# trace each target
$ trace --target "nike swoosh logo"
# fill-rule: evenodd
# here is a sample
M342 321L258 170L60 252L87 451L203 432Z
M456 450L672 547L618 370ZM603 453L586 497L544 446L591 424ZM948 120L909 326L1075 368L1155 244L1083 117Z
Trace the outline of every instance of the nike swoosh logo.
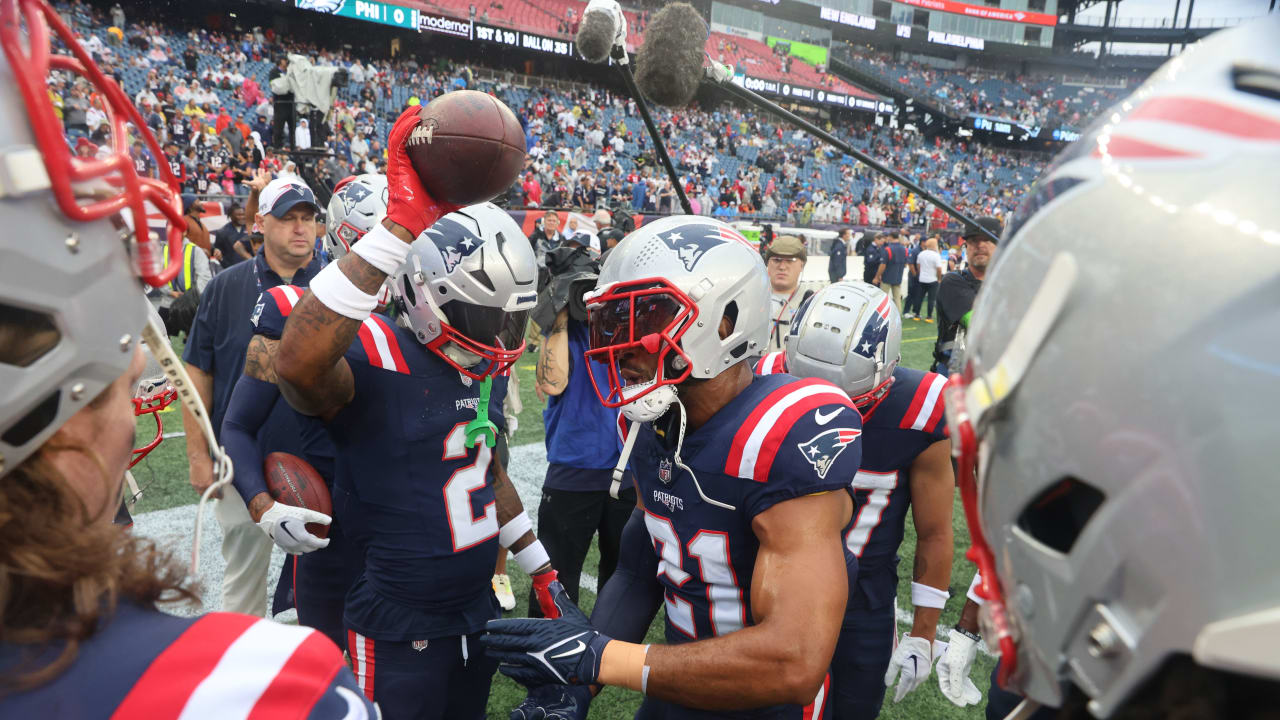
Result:
M550 659L557 659L572 656L580 653L585 650L586 646L584 642L578 639L576 648L564 652L553 656L549 656Z
M347 708L346 713L341 720L369 720L369 715L363 702L354 692L343 686L337 686L335 689L338 696L346 702Z
M815 414L814 418L816 423L821 426L826 424L840 414L840 409L838 408L833 410L828 414L824 415L821 410L815 410Z

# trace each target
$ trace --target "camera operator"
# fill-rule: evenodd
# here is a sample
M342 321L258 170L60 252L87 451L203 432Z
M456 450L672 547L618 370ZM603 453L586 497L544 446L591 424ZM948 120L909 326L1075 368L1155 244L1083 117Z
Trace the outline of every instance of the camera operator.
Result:
M273 97L274 116L272 131L272 144L278 148L287 146L293 148L296 129L294 117L295 113L295 97L288 79L288 56L281 55L269 75L269 84Z
M616 568L622 530L636 504L635 490L628 482L617 500L609 495L613 469L618 459L617 410L603 407L596 393L583 355L589 346L586 306L582 295L594 287L599 271L598 254L579 243L588 236L574 235L546 256L551 283L543 290L532 318L546 333L537 362L537 395L549 401L543 413L548 464L538 512L539 535L569 596L576 601L582 567L593 536L599 533L599 583L603 584ZM530 594L529 616L540 617L538 602ZM598 378L608 370L599 364L593 369Z

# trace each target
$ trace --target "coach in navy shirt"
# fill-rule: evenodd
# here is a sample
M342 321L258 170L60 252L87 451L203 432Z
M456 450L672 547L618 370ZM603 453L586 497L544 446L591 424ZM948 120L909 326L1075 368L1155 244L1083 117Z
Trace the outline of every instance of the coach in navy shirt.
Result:
M313 251L318 204L310 188L297 177L273 180L263 188L253 188L258 206L257 222L261 225L264 240L263 249L250 261L239 263L214 277L203 293L194 324L188 336L183 357L186 368L205 403L215 434L220 435L223 418L236 382L243 371L246 350L252 335L251 314L262 291L283 284L306 286L321 268ZM216 514L223 533L222 553L227 565L222 588L222 610L262 616L266 615L266 583L272 543L250 518L242 498L235 492L224 492L216 504ZM183 412L191 486L200 494L212 483L212 467L207 444L192 416ZM278 411L269 418L259 442L265 447L286 451L299 443L292 416Z

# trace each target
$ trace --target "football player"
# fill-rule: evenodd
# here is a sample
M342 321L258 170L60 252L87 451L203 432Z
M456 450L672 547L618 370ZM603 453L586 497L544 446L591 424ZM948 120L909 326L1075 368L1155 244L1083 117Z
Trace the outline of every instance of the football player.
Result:
M113 524L135 435L135 392L146 361L138 340L144 334L179 392L192 399L195 391L161 329L148 325L143 286L163 287L177 271L183 224L177 184L165 167L159 179L138 177L122 140L128 120L157 157L156 141L117 84L106 77L48 4L40 0L0 1L0 45L4 53L0 90L11 121L2 126L4 164L13 170L0 203L0 216L11 231L0 234L0 564L4 579L0 584L0 717L123 718L285 716L317 718L369 718L377 712L361 695L337 648L320 633L229 612L182 619L157 610L158 601L197 600L184 572L165 551ZM103 159L72 159L45 85L51 67L80 74L103 99L112 118L115 150ZM170 223L165 246L149 238L146 210L162 213ZM51 34L71 55L50 56ZM163 252L172 261L161 271Z
M872 719L879 715L885 689L896 681L895 703L927 680L939 646L935 638L938 620L947 599L953 551L952 526L954 480L940 392L946 380L941 375L900 367L901 319L888 294L872 285L851 281L826 286L802 305L785 338L785 358L766 354L756 369L764 375L777 371L781 360L793 376L826 379L844 389L862 415L864 440L861 466L851 480L857 502L852 522L844 531L845 546L859 561L831 671L834 716L841 719ZM902 542L909 507L917 533L911 597L915 609L911 631L897 638L896 610L898 549Z
M364 569L348 594L344 615L350 654L361 688L394 718L482 718L495 663L475 642L486 620L501 615L490 582L499 545L513 549L518 564L532 577L547 612L556 613L549 594L555 574L512 485L491 451L504 421L501 408L509 368L522 353L527 314L536 302L536 266L531 246L508 214L490 203L455 210L435 202L422 186L407 157L404 143L419 121L418 108L408 108L390 132L387 216L351 247L351 253L326 267L300 297L265 303L263 314L288 315L275 356L278 388L298 411L323 419L336 447L334 515L364 554ZM403 326L371 313L389 276Z
M623 533L622 566L597 599L596 627L562 595L560 620L515 619L490 621L484 642L502 662L502 671L528 686L612 684L647 694L638 718L824 718L827 671L838 636L847 594L846 584L828 581L849 573L841 532L852 516L851 479L861 460L861 418L843 390L823 380L754 376L750 359L761 353L769 338L769 285L759 253L728 225L705 217L676 216L649 223L629 235L612 251L588 300L591 350L586 355L608 367L607 377L593 377L604 404L619 408L633 422L619 467L629 458L644 514ZM640 645L659 598L665 599L667 645ZM654 573L639 583L631 566L647 554Z
M287 421L298 429L306 461L322 476L332 495L334 452L328 433L318 419L297 413L280 397L274 365L274 356L288 311L306 289L293 286L281 286L264 291L253 311L254 335L247 348L244 372L233 391L223 423L223 441L238 470L233 482L254 521L286 552L295 555L293 577L281 580L291 584L300 624L320 629L341 648L347 648L342 616L346 593L364 565L360 550L351 547L341 527L319 512L274 502L267 491L263 471L263 455L277 448L260 448L259 431L275 411L295 416ZM379 173L348 177L339 183L328 205L325 249L335 262L346 256L352 246L386 215L387 178ZM305 524L314 522L330 526L324 540L305 530ZM385 285L378 303L383 306L390 298Z
M1280 173L1280 19L1274 16L1209 36L1171 60L1057 159L1010 222L974 309L964 367L945 390L948 425L957 448L959 485L981 577L983 636L1002 652L998 683L1026 695L1025 708L1055 706L1059 718L1259 718L1273 716L1280 693L1280 557L1275 548L1280 483L1276 483L1275 408L1280 401L1280 302L1280 206L1273 200ZM1159 275L1145 273L1161 257Z

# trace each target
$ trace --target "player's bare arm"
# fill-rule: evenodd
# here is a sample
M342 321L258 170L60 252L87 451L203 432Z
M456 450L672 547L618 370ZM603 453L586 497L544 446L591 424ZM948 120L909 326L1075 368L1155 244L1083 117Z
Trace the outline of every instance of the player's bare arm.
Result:
M187 456L190 467L190 484L196 492L202 494L212 482L212 460L209 453L209 448L204 433L199 430L199 422L185 406L182 411L183 427L185 432ZM183 364L207 411L213 391L213 381L211 375L188 363Z
M280 342L255 333L246 351L244 375L269 383L277 383L278 378L275 370L274 355ZM274 502L268 493L262 492L251 498L247 506L251 517L256 521Z
M721 710L755 708L784 703L809 704L821 686L836 644L847 598L847 583L829 581L847 573L840 532L851 516L852 502L847 493L835 492L802 497L782 502L757 516L751 524L760 544L751 586L751 603L756 624L721 637L674 646L656 645L649 648L646 658L640 646L615 640L605 647L599 679L604 683L641 689L641 666L649 665L647 694L691 708ZM744 683L743 678L758 678L757 682Z
M568 309L564 308L557 314L551 330L543 344L539 356L536 371L538 389L542 394L550 396L560 395L568 385L570 368L570 359L568 349Z
M347 317L326 306L309 290L299 301L287 321L277 354L278 385L287 401L301 413L326 418L330 417L349 402L354 394L354 381L343 355L355 339L362 321ZM378 293L388 275L352 252L338 262L338 267L357 289L371 295ZM392 233L406 242L413 242L407 231L390 222Z
M950 441L944 439L933 443L915 459L911 467L911 482L912 514L917 534L917 539L913 578L915 583L944 591L949 587L953 553L952 515L954 504L954 475L952 471ZM912 635L933 641L942 609L917 605L914 612Z
M494 478L494 489L497 514L499 525L504 526L525 512L522 502L501 461L495 457L491 466ZM516 554L538 541L535 533L530 528L512 542L508 549ZM551 565L548 560L533 572L541 573L551 569Z

